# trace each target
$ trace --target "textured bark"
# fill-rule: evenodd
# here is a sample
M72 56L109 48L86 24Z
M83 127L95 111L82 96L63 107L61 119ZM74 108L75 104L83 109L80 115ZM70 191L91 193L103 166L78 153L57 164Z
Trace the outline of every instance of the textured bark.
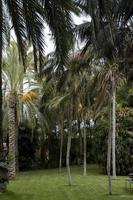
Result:
M115 82L115 78L113 74L112 81L112 168L113 178L116 178L116 109L115 105L116 101L116 93Z
M15 111L15 120L16 134L16 140L15 145L16 143L16 149L15 147L16 153L15 157L16 159L16 171L19 171L19 164L18 159L19 155L18 148L18 126L19 122L18 117L18 112L17 103L17 99L16 97Z
M1 72L1 68L0 70L0 160L3 160L3 137L2 122L2 81ZM0 69L1 67L1 62L0 64Z
M84 130L83 134L84 132L84 175L85 177L87 173L87 169L86 158L86 128L84 128L83 132Z
M0 160L3 160L3 137L2 122L2 81L1 72L1 68L0 70ZM1 62L0 64L0 69L1 67Z
M1 29L0 36L0 160L4 159L2 158L3 156L3 137L2 122L2 20L0 20L0 31ZM1 7L0 12L0 19L2 19L2 14L3 16L2 9L2 1L0 1L0 9Z
M62 161L63 147L63 135L64 125L64 121L63 117L61 117L60 124L60 131L61 129L60 134L60 153L59 166L59 172L61 172L62 166Z
M9 178L11 179L15 178L16 174L16 120L15 116L16 104L16 94L14 92L10 92L9 94L8 105L8 119L9 135L9 151L8 155L9 163Z
M2 13L3 8L2 1L0 1L0 165L2 161L2 164L0 168L0 192L5 192L7 188L8 174L8 170L6 168L5 158L3 146L3 130L2 123L3 119L2 110L2 103L3 105L2 98L2 53L3 41L2 43L3 39L2 37L3 29L3 11ZM3 163L4 165L2 168Z
M107 159L107 168L108 182L108 187L109 195L112 195L112 185L111 170L111 137L112 139L111 135L112 137L111 131L112 133L112 116L111 101L111 97L109 100L109 127L108 140L108 144Z

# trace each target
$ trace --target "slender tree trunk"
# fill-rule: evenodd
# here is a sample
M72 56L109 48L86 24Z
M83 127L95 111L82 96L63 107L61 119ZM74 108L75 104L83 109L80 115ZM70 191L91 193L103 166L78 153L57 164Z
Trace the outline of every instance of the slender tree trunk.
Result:
M111 170L111 139L112 133L111 135L112 129L111 131L112 127L112 116L111 101L111 97L109 100L109 127L108 140L108 144L107 159L107 168L108 182L108 187L109 195L112 195L112 185Z
M61 117L60 124L60 153L59 166L59 172L61 172L62 166L62 161L63 147L63 135L64 125L64 121L63 117Z
M112 166L113 174L113 178L116 178L116 106L115 108L116 100L116 93L115 82L115 78L113 73L112 82Z
M82 139L82 135L80 125L80 120L78 120L78 126L79 140L80 153L79 157L80 157L79 163L82 164L82 159L83 153L82 148L83 150L83 146L82 143L83 145Z
M72 115L73 113L72 108L72 104L70 107L69 113L69 117L68 124L69 122L68 127L68 135L67 148L66 159L66 163L68 178L68 185L71 186L72 184L72 180L70 168L70 156L71 144L72 130Z
M86 129L85 126L83 131L84 131L84 175L85 177L87 173L87 169L86 158ZM85 125L85 123L83 124Z
M16 101L16 94L14 92L10 92L9 94L8 107L8 118L9 134L9 152L8 156L9 162L9 178L11 179L15 178L16 174L16 121L15 117Z
M66 162L68 177L68 185L71 186L72 185L72 181L70 169L70 156L71 142L71 134L70 132L68 136L67 149Z

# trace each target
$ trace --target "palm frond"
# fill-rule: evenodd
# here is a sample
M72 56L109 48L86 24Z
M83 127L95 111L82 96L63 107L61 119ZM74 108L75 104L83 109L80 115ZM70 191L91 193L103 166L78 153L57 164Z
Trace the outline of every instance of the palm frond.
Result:
M125 0L120 0L119 3L118 9L117 11L117 15L121 22L122 21L123 21L122 25L123 27L123 25L128 23L131 18L132 21L133 15L133 2L132 0L128 0L124 1Z
M71 48L73 44L73 24L70 11L74 11L74 6L73 1L69 0L68 1L52 0L48 0L45 4L44 14L45 16L46 21L49 26L52 33L52 38L54 39L56 48L56 51L55 51L57 59L57 62L60 63L60 67L64 65L65 62L66 64L68 57L68 52Z
M35 64L35 68L37 72L41 72L43 61L44 52L45 46L44 27L43 12L43 8L41 2L42 1L30 0L32 1L27 0L23 0L23 5L25 20L26 24L27 36L32 43L33 47L34 57ZM39 67L38 64L38 59L39 61Z
M6 53L7 53L3 59L3 74L8 84L8 90L19 90L22 84L23 84L24 70L23 65L21 60L20 62L18 50L16 45L13 41L7 49Z
M24 62L25 59L25 54L26 56L25 47L26 31L25 21L24 19L23 12L23 8L22 1L16 0L6 0L5 3L6 1L7 12L8 10L9 14L11 17L12 22L14 29L18 42L19 53L20 51L21 53L21 55Z

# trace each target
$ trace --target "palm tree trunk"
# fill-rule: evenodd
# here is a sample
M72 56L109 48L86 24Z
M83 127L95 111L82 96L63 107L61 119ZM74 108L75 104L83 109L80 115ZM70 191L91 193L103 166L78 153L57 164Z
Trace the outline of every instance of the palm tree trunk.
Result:
M63 135L64 125L64 121L63 117L61 117L60 124L60 153L59 166L59 172L61 172L62 166L62 161L63 147Z
M16 174L16 121L15 117L16 101L16 96L15 92L11 92L9 93L8 108L8 118L9 134L9 153L8 157L9 161L9 178L11 179L15 178Z
M86 128L84 126L83 132L84 130L84 175L85 177L87 173L87 169L86 158ZM85 125L85 123L83 124Z
M107 168L108 182L108 187L109 195L112 195L112 185L111 170L111 139L112 133L111 135L112 129L111 131L112 127L112 116L111 101L111 97L109 100L109 127L108 140L108 144L107 159Z
M2 122L2 68L1 70L2 66L2 61L1 63L2 56L2 52L1 51L2 51L1 47L2 49L1 42L0 40L0 159L1 160L3 160L3 137ZM1 37L0 39L1 41L2 39Z
M18 157L19 159L18 145L18 128L19 124L18 115L18 109L17 105L18 105L16 101L15 107L15 120L16 134L16 144L15 142L16 146L16 149L15 147L16 151L16 156L15 154L16 160L16 170L18 173L19 169L19 164ZM17 102L18 99L16 99Z
M72 184L72 180L70 168L70 157L71 143L72 129L72 106L70 106L70 110L68 124L68 137L67 146L66 161L67 172L68 178L68 185L71 186Z
M2 36L3 22L2 18L3 20L3 15L2 8L3 10L2 1L0 1L0 20L1 18L0 23L0 160L2 160L3 156L3 137L2 122L2 45L3 47Z
M115 105L116 101L116 95L115 80L114 75L113 73L112 82L112 166L113 174L113 178L116 178L116 109Z
M69 133L68 136L67 149L66 162L68 177L68 185L71 186L72 185L72 181L70 169L70 156L71 142L71 133Z
M3 31L3 11L2 13L3 8L2 1L0 1L0 165L2 161L3 162L5 163L5 158L3 146L3 122L2 124L3 120L2 107L3 102L2 99L2 55L3 39L2 35ZM8 180L8 172L6 168L6 164L5 166L0 168L0 193L3 192L5 192L7 188L7 184L6 184Z
M79 154L80 152L79 159L79 164L83 163L82 162L82 154L83 156L82 147L83 149L82 145L83 147L82 142L82 135L80 125L80 120L78 120L78 126L79 140L79 146L80 150Z

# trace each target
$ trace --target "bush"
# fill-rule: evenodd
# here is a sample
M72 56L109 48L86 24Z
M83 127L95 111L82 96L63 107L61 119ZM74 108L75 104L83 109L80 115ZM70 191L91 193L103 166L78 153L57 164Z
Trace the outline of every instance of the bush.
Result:
M37 147L37 142L35 137L32 137L32 132L30 128L25 124L21 124L19 127L19 134L18 143L19 159L19 168L20 170L29 169L33 168L35 161L35 154Z
M132 123L133 115L133 109L131 108L123 108L118 112L117 113L117 118L116 116L117 121L116 136L116 164L117 174L120 175L126 175L131 172L133 172L133 127ZM108 124L106 118L101 117L98 121L96 125L92 128L93 134L94 136L92 141L93 145L92 152L93 150L93 155L95 159L95 162L99 164L103 168L104 172L106 172L107 152L107 146L108 128Z

